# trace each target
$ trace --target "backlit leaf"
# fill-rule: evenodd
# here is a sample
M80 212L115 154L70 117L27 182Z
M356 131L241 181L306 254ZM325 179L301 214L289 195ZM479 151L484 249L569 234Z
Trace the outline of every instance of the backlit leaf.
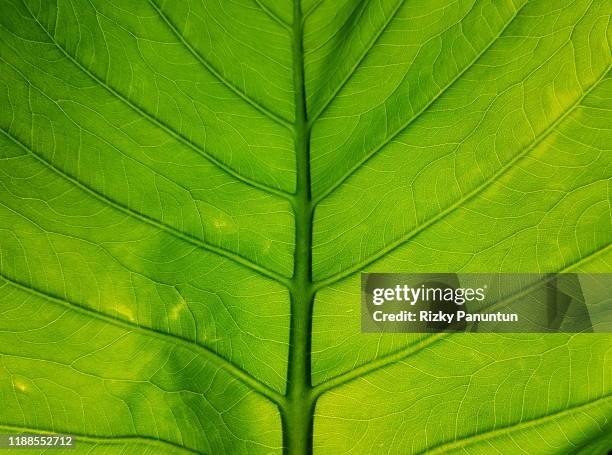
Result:
M76 435L76 453L113 454L167 453L246 454L380 454L603 454L612 448L611 336L598 334L360 334L359 272L612 272L612 201L610 2L603 0L363 0L233 0L1 0L0 9L0 433L66 433Z

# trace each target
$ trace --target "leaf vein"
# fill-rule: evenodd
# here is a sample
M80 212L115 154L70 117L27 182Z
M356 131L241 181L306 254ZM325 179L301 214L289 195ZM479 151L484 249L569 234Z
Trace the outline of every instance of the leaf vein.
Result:
M425 338L405 348L387 355L369 363L358 367L320 383L314 387L314 395L318 397L329 391L391 365L393 363L411 357L432 346L443 339L454 334L450 332L440 332ZM556 273L565 273L577 268L612 249L612 244L608 244L598 248L574 263L570 264ZM506 300L510 301L518 296L514 295Z
M315 204L317 204L334 192L338 187L350 177L369 160L379 152L417 120L428 111L430 107L446 93L469 69L473 68L486 53L505 32L518 16L520 12L528 2L525 1L515 12L510 19L499 32L475 57L464 69L459 72L443 87L439 90L437 94L420 109L416 114L401 125L385 140L381 144L370 151L354 165L336 182L316 198Z
M442 220L449 215L486 189L500 177L511 170L515 164L525 157L555 130L575 109L581 105L582 100L606 78L608 72L609 66L598 79L562 114L555 120L544 130L536 136L532 142L489 177L466 194L440 212L389 244L385 248L343 271L339 272L319 281L317 285L317 290L330 285L370 265L389 253L400 247L426 229Z
M65 49L57 41L41 23L25 4L25 6L34 20L50 40L50 44L53 44L66 58L95 82L132 109L153 124L206 159L227 174L248 185L287 200L289 199L289 195L286 191L263 184L241 174L212 155L174 129L133 102L88 69Z
M244 92L231 83L217 70L197 51L193 47L179 31L175 25L170 20L154 0L149 0L149 2L156 11L161 19L194 57L203 66L220 81L224 85L241 98L261 113L277 123L289 129L292 127L291 123L286 119L274 113L266 107L249 96Z
M546 423L553 422L562 417L568 416L578 412L582 412L598 405L603 402L609 402L612 394L607 394L590 401L585 402L577 405L571 406L544 416L537 417L532 419L524 420L499 428L492 429L479 434L475 434L450 441L431 447L419 452L414 455L422 455L426 454L430 455L447 453L451 450L463 448L474 444L503 436L518 430L535 427Z
M267 7L265 4L263 4L261 0L254 0L255 2L261 10L265 12L269 17L280 25L288 31L292 30L289 24L284 20Z
M192 245L206 250L252 270L253 271L286 286L288 285L288 279L282 275L266 268L250 260L243 256L225 249L212 245L151 217L127 207L103 194L57 167L4 129L0 127L0 130L5 136L28 154L59 176L105 204L131 217L161 230Z
M16 288L40 298L57 304L91 318L96 319L130 332L138 332L150 337L157 338L172 345L179 343L189 350L200 352L209 361L230 374L251 389L278 405L284 402L284 396L247 372L240 367L232 363L207 347L182 337L126 321L122 319L99 312L79 303L72 302L18 281L0 272L0 278Z
M310 123L313 123L324 113L336 96L342 89L346 85L374 45L386 30L395 17L396 17L399 10L405 2L405 0L399 0L391 13L383 25L366 46L361 54L355 63L351 68L345 77L328 98L322 105L320 109L313 114Z

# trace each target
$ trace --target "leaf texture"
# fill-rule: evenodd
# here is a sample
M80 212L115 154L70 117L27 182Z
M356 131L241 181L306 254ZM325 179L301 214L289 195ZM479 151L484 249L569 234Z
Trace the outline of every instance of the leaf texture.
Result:
M612 272L612 205L610 3L606 1L496 0L301 0L185 0L4 0L0 1L0 315L0 433L69 433L77 436L77 453L328 454L487 454L491 453L602 454L612 448L610 335L467 334L360 334L359 272Z

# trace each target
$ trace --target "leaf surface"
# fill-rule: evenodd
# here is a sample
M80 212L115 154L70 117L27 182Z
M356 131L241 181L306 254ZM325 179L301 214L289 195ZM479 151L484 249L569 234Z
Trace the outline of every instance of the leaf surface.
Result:
M279 453L360 454L483 453L602 454L611 447L611 338L607 335L360 334L359 272L501 272L612 271L612 209L610 5L604 0L404 1L303 0L299 6L289 1L6 0L0 3L0 322L0 431L75 433L79 453Z

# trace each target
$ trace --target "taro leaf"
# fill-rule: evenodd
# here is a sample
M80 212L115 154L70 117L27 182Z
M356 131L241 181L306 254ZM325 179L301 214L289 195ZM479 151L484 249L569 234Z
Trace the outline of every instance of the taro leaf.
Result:
M0 0L0 432L5 433L71 433L77 437L77 454L158 453L257 454L261 453L376 454L462 453L601 454L612 448L610 335L359 334L359 272L503 272L612 271L612 206L610 2L606 0L409 0L303 0L301 5L287 0Z

